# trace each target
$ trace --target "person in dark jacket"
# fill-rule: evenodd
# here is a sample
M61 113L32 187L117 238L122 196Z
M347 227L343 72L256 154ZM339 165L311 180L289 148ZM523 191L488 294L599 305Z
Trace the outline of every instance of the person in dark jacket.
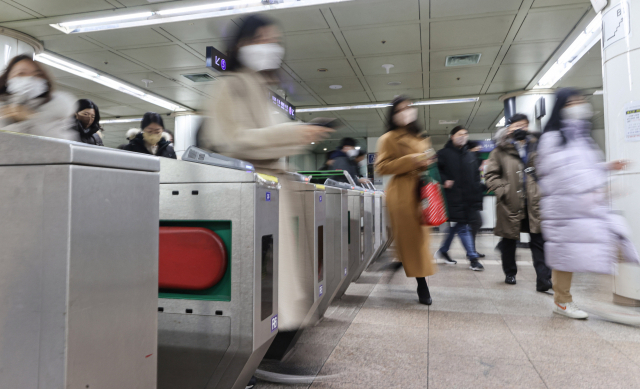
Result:
M437 258L443 259L450 264L458 263L447 255L453 238L458 234L467 252L467 256L470 261L470 270L481 271L485 269L479 262L472 235L470 224L475 221L476 215L482 207L482 192L480 182L479 167L475 153L468 152L468 131L462 126L457 126L450 132L450 139L443 149L437 153L439 170L445 191L448 210L449 222L453 223L449 230L447 237L436 254Z
M358 180L357 175L358 177L357 165L353 163L353 159L358 155L358 150L356 149L357 143L354 138L342 138L339 147L330 154L328 160L333 160L331 167L332 170L338 170L347 171L354 181ZM340 180L347 182L346 178Z
M85 99L80 99L77 103L75 118L75 125L73 129L78 132L81 142L93 145L104 146L102 139L98 132L101 130L100 123L100 113L98 107L91 100Z
M487 187L496 195L496 226L493 233L503 238L500 244L503 271L505 275L505 284L516 284L517 267L516 262L516 253L517 243L521 233L529 233L533 263L537 276L536 290L545 292L552 288L551 271L545 263L544 242L541 226L540 207L541 192L539 187L536 171L538 136L528 132L529 119L523 114L514 114L509 121L509 125L496 133L496 147L491 153L486 167L485 176Z
M126 145L123 150L149 154L161 157L177 159L173 148L167 140L163 138L164 125L162 118L158 113L148 112L144 114L141 124L142 131Z
M477 173L480 184L480 190L479 194L480 198L480 208L473 213L470 223L470 225L473 241L476 248L476 252L479 258L484 258L485 254L477 252L476 238L479 231L482 226L483 222L481 211L483 208L483 194L486 190L486 185L483 184L480 175L481 168L483 160L480 159L479 153L481 150L481 146L479 142L469 140L468 143L468 148L469 152L476 156L478 167Z

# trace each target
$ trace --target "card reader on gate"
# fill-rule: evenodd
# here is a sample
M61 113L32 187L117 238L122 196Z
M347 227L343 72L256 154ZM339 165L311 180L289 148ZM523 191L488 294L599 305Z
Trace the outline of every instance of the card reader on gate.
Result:
M255 172L254 165L248 162L228 157L218 154L206 151L193 146L190 146L185 152L182 157L182 160L192 162L211 165L250 172Z

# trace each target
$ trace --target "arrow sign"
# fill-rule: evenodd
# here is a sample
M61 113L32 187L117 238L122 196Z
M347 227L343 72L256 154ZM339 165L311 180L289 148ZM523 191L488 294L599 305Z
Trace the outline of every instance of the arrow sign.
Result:
M225 72L227 69L228 60L228 56L211 46L206 47L206 67L216 70L220 72Z

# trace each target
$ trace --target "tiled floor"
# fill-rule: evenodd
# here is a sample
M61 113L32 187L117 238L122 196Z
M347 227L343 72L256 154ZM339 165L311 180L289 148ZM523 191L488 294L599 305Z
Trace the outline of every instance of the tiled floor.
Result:
M312 384L277 384L260 381L256 389L295 388L508 388L640 388L640 328L611 323L593 315L586 321L572 320L552 314L553 296L535 291L535 275L529 250L518 249L519 269L516 286L506 285L497 253L493 249L498 240L489 234L478 237L478 251L487 254L484 272L472 272L463 259L456 265L439 265L439 272L428 280L433 300L431 307L418 304L415 280L406 278L404 271L391 263L393 251L369 268L356 283L352 284L343 298L333 303L320 323L306 330L292 355L281 364L266 362L261 366L262 370L316 377ZM581 274L575 276L572 291L576 302L584 307L611 306L610 277ZM457 242L451 252L455 259L465 258ZM435 235L434 246L443 237Z

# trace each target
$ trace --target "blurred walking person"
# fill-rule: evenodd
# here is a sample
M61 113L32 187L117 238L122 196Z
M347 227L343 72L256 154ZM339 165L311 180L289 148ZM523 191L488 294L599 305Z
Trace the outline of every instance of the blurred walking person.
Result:
M497 200L496 209L496 226L493 233L503 238L500 244L502 264L506 284L516 284L517 267L516 262L516 253L517 243L522 232L529 233L533 264L537 276L536 291L545 292L552 288L551 271L545 263L544 240L541 232L540 215L540 193L535 167L537 156L538 137L528 132L529 120L525 114L514 114L510 119L508 126L498 131L496 135L496 148L491 152L485 171L486 184L489 190L494 192Z
M101 136L99 132L101 129L99 122L100 122L100 115L99 108L90 100L86 99L82 99L77 101L75 117L76 123L74 128L78 133L81 142L88 144L100 146L104 146Z
M575 319L584 319L588 317L587 313L579 309L573 301L570 291L573 272L585 272L613 274L620 252L625 261L640 263L640 258L630 239L630 233L625 221L622 217L611 212L607 195L608 172L614 170L622 170L627 165L625 161L604 162L602 153L590 135L591 129L592 107L578 91L568 88L557 91L556 103L539 145L537 168L542 194L541 206L542 227L546 240L545 247L547 262L553 270L554 312Z
M40 63L34 61L30 55L18 55L9 61L4 72L0 77L0 130L71 140L79 140L78 134L72 130L76 104L74 98L66 93L55 91L53 79Z
M471 224L477 224L482 206L482 191L480 183L479 167L475 153L471 153L468 148L468 131L462 126L457 126L450 131L450 139L442 150L438 151L438 166L445 193L448 211L450 227L447 236L436 253L436 257L445 260L449 265L458 263L447 254L454 238L458 234L466 251L470 264L470 269L476 271L484 271L484 266L478 262L479 255L476 250L472 232Z
M375 167L380 175L393 175L386 189L387 205L398 256L403 265L407 277L416 277L418 285L417 291L420 304L431 305L432 301L425 277L435 274L436 266L430 253L430 228L422 225L419 209L418 187L420 176L434 160L429 160L426 153L431 147L431 141L420 136L420 131L416 121L418 116L417 109L410 106L411 101L404 97L398 97L392 103L388 117L388 131L378 140L378 154Z
M481 149L481 145L475 141L468 141L468 149L471 154L474 155L478 164L477 175L478 175L477 179L480 184L479 201L479 208L473 212L470 222L471 234L478 258L484 258L486 255L479 252L477 250L476 238L483 224L481 212L483 209L484 192L486 191L486 186L483 182L481 174L483 167L483 160L481 160L478 154Z

